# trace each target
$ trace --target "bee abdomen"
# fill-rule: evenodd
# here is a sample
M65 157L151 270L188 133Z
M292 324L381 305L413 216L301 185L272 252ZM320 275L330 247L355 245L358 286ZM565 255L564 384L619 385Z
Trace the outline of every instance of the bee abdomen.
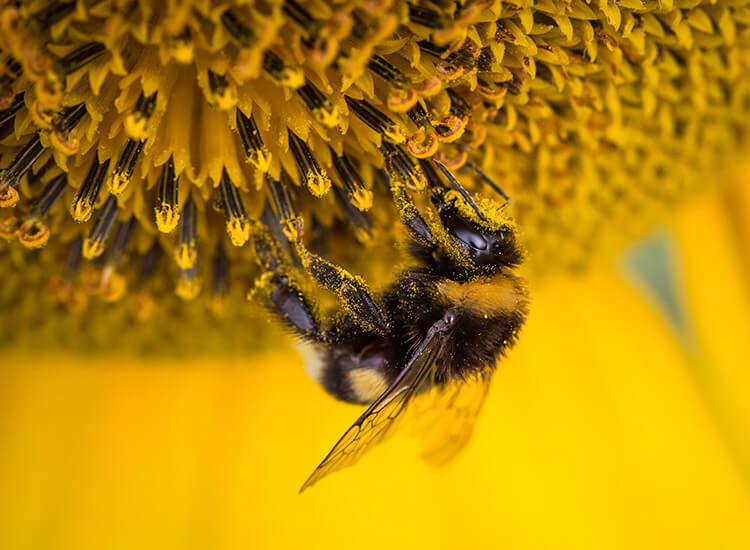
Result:
M326 351L322 368L319 374L319 381L326 391L340 400L352 403L367 404L373 401L385 391L391 382L393 377L389 368L390 362L385 349L371 344L358 351L336 347Z

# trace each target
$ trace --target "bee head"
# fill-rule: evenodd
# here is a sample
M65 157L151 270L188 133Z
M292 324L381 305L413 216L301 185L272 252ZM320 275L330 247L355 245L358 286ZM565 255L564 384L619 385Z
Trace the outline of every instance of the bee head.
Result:
M516 238L517 231L514 222L504 211L504 207L489 199L480 199L476 201L476 211L459 198L452 197L447 193L435 202L439 214L441 223L447 234L446 252L451 256L457 256L450 251L458 251L463 262L467 275L493 273L504 267L512 268L521 263L524 255L523 250Z

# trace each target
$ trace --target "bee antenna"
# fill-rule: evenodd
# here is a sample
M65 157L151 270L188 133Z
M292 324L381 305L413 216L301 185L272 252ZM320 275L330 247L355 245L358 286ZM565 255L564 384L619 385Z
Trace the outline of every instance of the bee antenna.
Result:
M436 159L434 162L440 170L446 177L451 185L473 209L477 214L481 220L485 220L486 218L474 201L468 191L464 188L444 165Z
M421 168L424 173L428 183L431 187L436 188L440 188L444 189L446 187L440 178L435 170L433 165L430 159L419 159L419 163Z
M512 204L512 200L508 196L498 185L473 163L468 159L465 164L467 167L471 169L486 183L496 192L504 198L510 204Z

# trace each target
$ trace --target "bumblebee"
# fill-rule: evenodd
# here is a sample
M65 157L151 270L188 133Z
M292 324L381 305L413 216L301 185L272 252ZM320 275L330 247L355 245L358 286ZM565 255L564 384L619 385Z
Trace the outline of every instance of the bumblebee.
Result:
M490 199L474 200L442 163L425 159L408 174L392 155L383 174L409 237L405 247L413 261L382 291L374 294L363 280L309 250L304 243L301 218L296 215L285 180L267 182L278 223L290 245L286 250L267 224L258 223L253 233L256 254L265 271L252 292L261 294L271 312L313 349L314 358L305 369L329 393L341 401L369 405L304 483L301 492L332 472L355 463L362 454L404 423L407 409L412 410L426 439L423 457L437 464L451 459L469 439L489 386L496 361L515 341L527 312L528 296L525 281L513 273L524 257L513 221L504 213L504 206ZM336 312L322 320L304 277L334 292L340 305ZM410 195L408 175L425 179L432 200L424 216Z

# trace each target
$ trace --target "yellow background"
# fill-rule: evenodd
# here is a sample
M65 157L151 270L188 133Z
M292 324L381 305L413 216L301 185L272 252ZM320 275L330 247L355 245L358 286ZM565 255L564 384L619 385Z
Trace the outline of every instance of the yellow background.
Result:
M124 357L37 355L32 350L3 352L0 370L0 549L175 548L750 548L750 372L746 342L750 333L748 249L750 223L738 226L727 210L747 207L750 194L739 185L732 192L701 199L673 222L685 299L696 341L682 347L657 307L616 270L596 270L579 278L559 279L534 290L533 310L518 346L497 372L486 408L469 449L446 469L434 470L419 462L416 445L408 436L398 437L369 454L356 468L337 473L298 497L297 488L361 409L335 402L304 376L297 355L287 350L251 358L172 360Z

